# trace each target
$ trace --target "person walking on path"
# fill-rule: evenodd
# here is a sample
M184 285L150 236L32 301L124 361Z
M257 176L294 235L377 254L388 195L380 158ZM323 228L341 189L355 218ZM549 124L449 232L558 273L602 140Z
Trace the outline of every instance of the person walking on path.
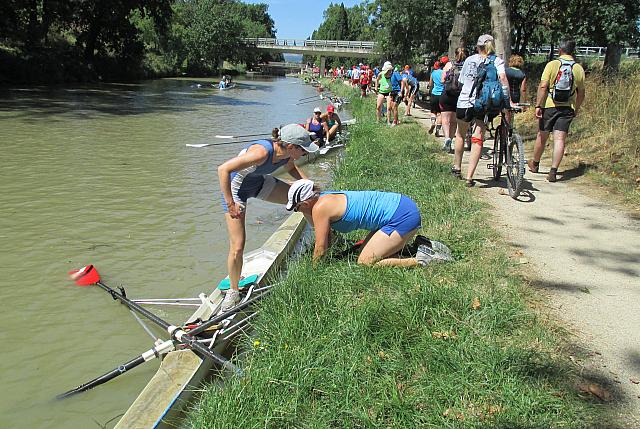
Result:
M454 176L461 178L461 167L464 148L464 138L471 123L475 124L472 139L472 146L466 178L466 185L470 187L475 185L473 177L481 155L483 144L483 139L486 128L485 118L491 121L500 111L487 111L475 109L476 99L481 100L479 96L476 79L478 71L481 66L486 70L492 62L495 68L496 76L502 87L503 97L509 100L509 89L504 62L501 58L495 55L494 39L491 35L485 34L479 37L477 43L477 53L467 58L464 63L460 76L463 86L458 99L456 112L457 124L454 163L451 171ZM481 85L487 85L486 81Z
M391 78L393 71L393 65L389 62L385 62L381 71L378 75L375 82L376 90L378 94L376 102L376 119L379 123L382 115L382 107L385 101L387 102L387 115L390 116L389 95L391 92Z
M315 234L315 243L313 255L314 262L320 261L329 247L331 230L345 233L361 229L369 231L358 258L358 263L366 265L411 267L419 265L425 265L432 261L445 260L452 260L449 249L441 243L432 242L432 248L423 245L419 246L415 257L402 258L397 255L415 234L421 225L421 217L415 202L408 197L398 193L371 191L334 191L320 192L312 180L298 180L291 185L288 194L287 210L300 211L314 228Z
M459 81L461 71L467 55L464 48L460 47L455 50L455 57L454 61L448 61L443 69L442 80L444 87L440 100L441 119L443 132L445 140L442 148L444 152L453 153L453 139L455 135L457 125L456 122L456 107L462 84Z
M430 79L427 88L428 92L430 89L430 101L431 123L431 127L428 129L430 134L436 130L436 138L438 135L438 129L441 125L440 97L444 89L444 85L442 80L443 72L441 68L442 63L438 60L434 62L433 70L430 75Z
M540 160L550 133L553 132L553 139L554 143L551 168L547 176L548 182L556 182L557 171L563 157L566 140L570 124L577 115L585 97L585 75L583 67L575 61L574 55L575 47L575 41L562 41L559 47L559 58L551 61L545 66L538 89L535 114L539 121L539 129L534 148L533 157L528 163L529 170L534 173L538 173Z
M399 104L402 99L401 90L402 92L402 76L400 73L400 68L397 64L392 72L391 79L391 92L388 98L388 105L391 110L388 113L388 124L393 114L393 119L389 126L397 126L399 123L398 114L398 110Z
M245 222L246 214L245 209L248 198L259 198L273 203L286 204L289 185L271 175L281 167L285 167L294 180L308 178L294 162L306 153L315 152L320 148L311 141L309 133L298 124L288 124L280 130L274 130L274 138L270 140L258 140L244 147L237 156L227 161L218 167L218 174L222 197L222 204L228 231L230 243L227 265L229 273L230 287L223 301L221 310L226 311L239 303L239 282L243 264L243 253L246 239Z

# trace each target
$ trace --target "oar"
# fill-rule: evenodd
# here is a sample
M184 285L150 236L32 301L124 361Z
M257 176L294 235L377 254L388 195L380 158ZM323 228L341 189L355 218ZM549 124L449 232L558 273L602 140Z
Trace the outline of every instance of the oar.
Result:
M300 105L307 104L318 101L319 100L309 100L307 101L299 102L292 105L296 106Z
M212 146L217 146L231 144L243 143L247 143L255 141L256 140L253 139L249 140L242 140L234 141L220 142L214 143L192 144L186 144L187 147L202 148Z
M129 308L144 316L167 331L172 339L184 345L201 356L212 360L222 366L227 366L231 365L228 360L199 343L192 335L188 334L178 326L172 325L127 298L124 294L124 290L121 289L123 293L119 293L102 282L100 278L99 274L93 265L89 265L69 273L78 286L86 286L95 284L110 294L116 300L118 300ZM241 371L237 367L236 371Z
M319 95L316 95L312 96L299 99L298 102L305 100L311 99L313 98L317 98L318 96Z
M249 137L264 136L271 135L271 133L259 133L261 134L256 134L236 135L238 136L230 135L216 135L213 137L217 138L224 139L229 139L244 138Z
M63 399L88 390L92 389L113 379L138 366L143 363L174 350L174 345L172 340L167 340L154 347L131 360L98 377L75 388L56 396L56 399Z

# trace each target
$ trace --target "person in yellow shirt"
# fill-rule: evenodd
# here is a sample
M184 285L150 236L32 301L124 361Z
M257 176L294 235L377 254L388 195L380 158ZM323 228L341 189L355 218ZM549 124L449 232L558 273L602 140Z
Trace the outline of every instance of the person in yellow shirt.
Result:
M554 143L551 169L546 177L549 182L555 182L558 168L563 158L566 139L571 122L577 115L585 97L585 89L584 85L585 75L583 67L574 61L575 41L562 41L559 47L559 58L553 60L546 64L538 89L535 114L539 121L539 129L534 148L533 158L528 163L529 170L534 173L538 173L540 160L550 133L553 131L553 139Z

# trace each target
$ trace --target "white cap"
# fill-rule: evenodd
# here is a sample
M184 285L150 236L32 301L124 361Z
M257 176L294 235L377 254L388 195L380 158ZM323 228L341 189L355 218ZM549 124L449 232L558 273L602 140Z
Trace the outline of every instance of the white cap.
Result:
M478 37L477 46L483 46L489 41L494 41L494 37L488 34L484 34Z
M320 107L315 107L313 111L315 113L322 113L322 111Z
M294 182L289 189L288 194L288 201L286 205L286 210L290 211L294 209L298 204L305 201L310 198L315 194L314 187L314 182L310 180L306 179L301 179Z
M391 63L387 62L383 65L382 72L383 74L391 70L393 70L393 67Z
M310 153L315 152L319 150L319 146L312 142L309 132L307 132L305 128L297 124L290 124L281 128L279 135L281 141L290 144L301 146L306 151Z

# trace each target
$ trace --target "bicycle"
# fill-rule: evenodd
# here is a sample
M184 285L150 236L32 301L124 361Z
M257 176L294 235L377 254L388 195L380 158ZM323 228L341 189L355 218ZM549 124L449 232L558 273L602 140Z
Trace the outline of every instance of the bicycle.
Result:
M515 200L520 194L524 182L525 168L525 159L524 144L520 135L513 131L513 119L510 123L504 110L502 110L500 114L500 123L495 129L494 145L493 146L492 162L487 167L493 171L493 179L497 181L501 178L503 164L506 168L507 183L509 195ZM508 109L514 114L523 111L523 108L529 104L517 104Z

